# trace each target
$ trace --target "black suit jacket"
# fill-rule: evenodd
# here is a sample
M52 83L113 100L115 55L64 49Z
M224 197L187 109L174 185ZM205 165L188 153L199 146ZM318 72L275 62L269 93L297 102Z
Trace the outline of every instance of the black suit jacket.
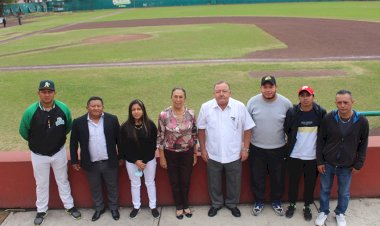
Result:
M85 169L89 169L93 164L91 161L89 149L89 133L87 117L88 113L74 120L73 123L70 140L70 148L71 164L78 164L78 142L80 146L80 163L81 167ZM118 167L118 153L119 135L120 127L119 122L117 116L106 113L104 113L104 131L105 137L108 156L108 162L110 167Z

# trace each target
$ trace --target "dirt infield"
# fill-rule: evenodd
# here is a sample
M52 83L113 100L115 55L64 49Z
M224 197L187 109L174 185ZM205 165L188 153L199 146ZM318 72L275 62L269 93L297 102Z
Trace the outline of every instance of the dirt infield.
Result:
M178 60L162 60L130 62L102 63L93 63L58 65L15 66L4 67L0 67L4 71L26 70L33 69L37 70L56 69L102 67L117 67L182 64L202 64L225 63L254 62L292 62L315 61L342 61L365 60L380 60L380 23L344 20L299 18L263 17L200 17L190 18L174 18L130 20L99 22L79 22L75 24L70 24L54 28L32 32L0 41L0 44L10 41L24 38L42 33L59 32L81 29L112 28L151 26L185 25L194 24L215 24L219 23L242 24L253 24L259 27L269 34L286 44L288 48L281 49L267 50L253 52L239 58L225 59ZM115 37L116 41L129 41L119 37ZM24 51L26 52L40 51L38 50ZM115 38L108 36L107 40ZM9 55L10 54L0 55L0 57ZM137 40L143 36L132 39Z
M280 49L260 51L249 54L243 58L266 59L291 59L322 58L331 58L332 60L347 59L353 59L380 58L380 23L343 20L321 19L293 18L253 17L201 17L197 18L177 18L149 19L97 22L79 23L61 28L51 29L47 32L56 32L80 29L109 28L124 27L157 26L196 24L229 23L234 24L254 24L287 45L287 49Z

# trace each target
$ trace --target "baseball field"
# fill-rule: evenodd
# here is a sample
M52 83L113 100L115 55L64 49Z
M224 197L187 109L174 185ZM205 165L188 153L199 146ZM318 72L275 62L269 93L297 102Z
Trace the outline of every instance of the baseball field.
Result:
M117 115L121 123L126 120L129 101L139 97L145 103L150 117L155 121L160 111L170 105L170 90L178 85L187 89L187 105L198 112L202 103L212 98L213 84L220 79L230 82L233 97L246 103L250 97L258 93L260 77L267 74L276 75L278 82L278 92L288 97L293 103L297 103L297 90L302 85L311 85L316 93L316 101L328 110L334 109L334 97L337 90L348 89L352 91L356 102L354 108L360 111L380 110L379 98L380 72L380 2L323 2L237 5L224 5L106 10L29 15L24 17L22 26L15 25L0 29L0 100L3 108L0 114L0 151L27 150L27 145L18 134L19 121L26 107L38 99L37 92L38 82L43 79L55 80L57 92L56 98L68 104L74 118L86 113L85 105L88 98L94 95L103 96L106 111ZM369 119L373 134L379 134L380 117L373 117Z

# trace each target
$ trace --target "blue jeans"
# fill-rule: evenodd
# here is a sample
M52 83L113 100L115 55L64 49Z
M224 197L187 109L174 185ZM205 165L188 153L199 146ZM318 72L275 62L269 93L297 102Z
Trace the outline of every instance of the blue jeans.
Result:
M333 211L337 214L345 214L348 206L350 195L350 187L352 175L352 169L345 167L341 168L332 166L332 165L325 163L325 168L326 170L324 174L320 174L320 212L325 212L325 214L329 214L329 204L331 189L335 175L337 176L338 188L338 203L336 209Z

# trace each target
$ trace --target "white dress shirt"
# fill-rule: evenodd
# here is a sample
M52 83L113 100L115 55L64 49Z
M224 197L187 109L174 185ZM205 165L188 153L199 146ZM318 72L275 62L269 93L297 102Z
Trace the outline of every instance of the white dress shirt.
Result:
M206 148L209 158L213 160L224 164L235 161L239 159L242 148L243 135L244 131L252 129L255 125L246 108L243 103L232 98L229 98L228 106L223 110L219 107L215 99L213 99L203 104L202 104L198 119L197 125L199 129L205 129L206 137Z
M91 161L94 162L102 160L106 160L108 159L108 155L107 151L106 142L104 131L104 113L103 113L97 124L93 121L90 119L89 115L87 116L89 133L89 149Z

